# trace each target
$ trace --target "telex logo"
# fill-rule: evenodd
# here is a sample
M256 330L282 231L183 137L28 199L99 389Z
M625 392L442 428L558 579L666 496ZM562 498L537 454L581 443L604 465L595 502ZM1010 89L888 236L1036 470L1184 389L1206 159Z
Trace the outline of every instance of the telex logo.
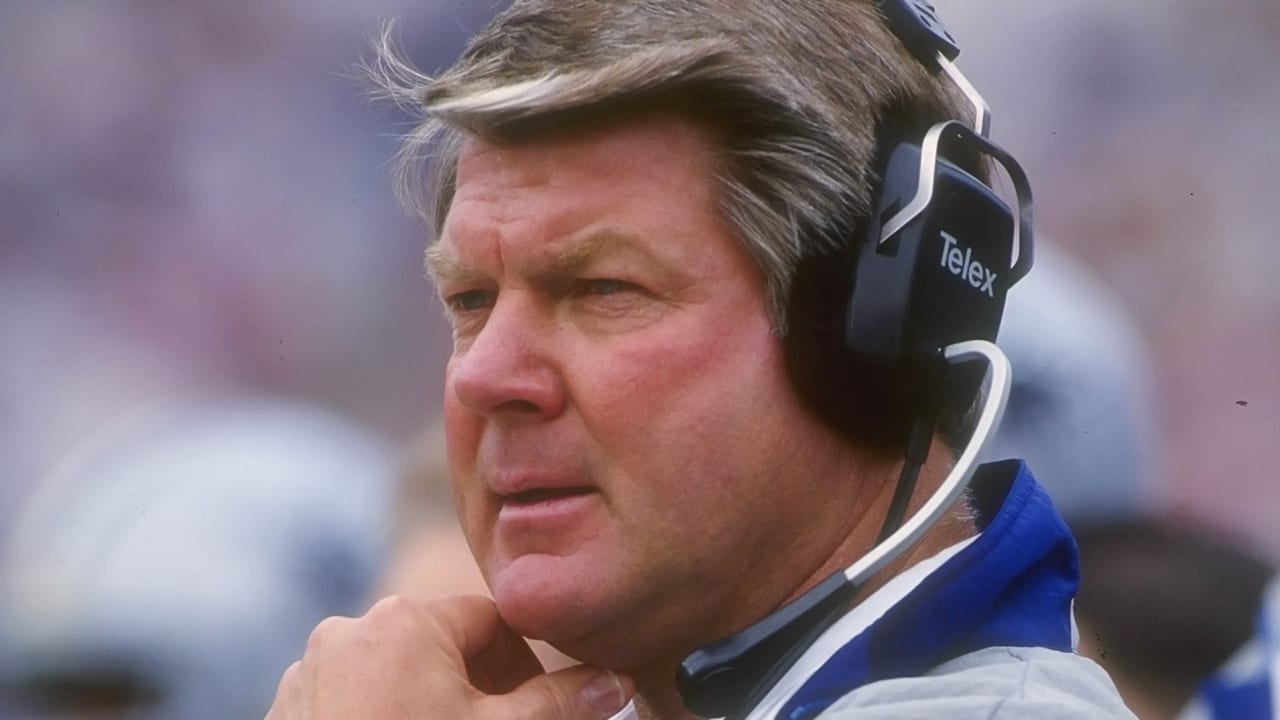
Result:
M972 249L967 247L962 250L957 238L942 230L941 236L944 241L940 265L975 288L994 298L994 285L997 275L980 262L972 257Z

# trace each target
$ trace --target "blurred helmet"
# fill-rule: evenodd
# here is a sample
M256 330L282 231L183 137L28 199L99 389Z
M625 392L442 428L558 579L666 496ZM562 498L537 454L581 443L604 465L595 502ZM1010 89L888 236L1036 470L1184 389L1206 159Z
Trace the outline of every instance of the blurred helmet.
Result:
M64 705L119 707L110 717L202 719L262 718L284 668L301 655L311 628L326 615L361 613L386 553L389 501L395 476L395 455L378 437L340 416L298 402L250 397L191 400L146 410L104 429L80 448L19 508L12 533L0 548L0 681L29 718Z
M1004 418L985 459L1022 457L1048 491L1066 520L1110 520L1145 513L1159 501L1150 484L1155 472L1152 434L1154 420L1151 369L1141 338L1122 304L1080 264L1047 242L1038 244L1035 269L1010 291L998 343L1012 361L1012 386Z

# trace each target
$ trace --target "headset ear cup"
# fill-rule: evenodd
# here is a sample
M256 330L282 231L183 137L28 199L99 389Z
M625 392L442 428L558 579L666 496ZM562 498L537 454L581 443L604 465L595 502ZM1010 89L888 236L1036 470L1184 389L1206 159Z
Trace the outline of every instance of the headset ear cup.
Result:
M966 435L965 414L980 385L982 373L970 368L954 368L943 360L944 348L959 341L995 339L1007 289L1019 277L1010 262L1017 237L1014 214L986 183L940 152L939 142L953 122L931 128L924 145L900 140L884 149L884 170L875 197L874 211L849 249L800 262L792 287L787 355L789 369L801 397L821 417L852 441L895 452L904 448L914 419L922 411L940 415L941 430L954 441ZM1002 152L961 127L955 147L963 157L976 148Z
M840 251L803 259L796 268L788 310L787 367L801 400L818 416L847 439L875 452L897 455L904 449L917 412L915 378L908 370L892 363L876 362L865 355L852 351L846 335L857 272L857 256L878 236L886 206L894 201L885 199L886 188L908 197L915 184L912 162L899 160L901 167L895 175L889 165L890 151L899 145L883 128L877 134L880 149L874 164L880 177L872 191L872 216L861 220L847 235L851 240ZM905 197L890 208L906 203Z
M852 252L805 259L798 266L788 309L788 333L785 343L785 357L789 376L801 399L821 419L851 441L877 452L898 454L904 445L916 412L914 380L903 368L869 362L848 352L844 342L844 311L852 284Z

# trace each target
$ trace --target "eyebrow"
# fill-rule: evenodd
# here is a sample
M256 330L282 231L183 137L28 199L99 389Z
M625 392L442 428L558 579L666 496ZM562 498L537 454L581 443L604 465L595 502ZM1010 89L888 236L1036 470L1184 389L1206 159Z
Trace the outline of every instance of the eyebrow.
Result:
M631 233L610 227L605 227L593 231L580 240L574 242L559 255L551 265L555 271L566 273L577 271L605 252L612 250L629 250L652 260L652 251L639 241L639 237Z
M424 269L427 276L438 286L445 282L467 282L479 279L479 273L461 263L447 250L437 240L427 247L424 254Z
M637 235L615 228L607 227L593 231L581 239L573 242L551 262L549 270L555 273L571 273L580 269L608 250L630 250L650 259L654 259L652 251L641 243ZM473 282L483 278L483 274L459 260L437 240L427 248L424 255L424 264L427 275L438 285L443 282Z

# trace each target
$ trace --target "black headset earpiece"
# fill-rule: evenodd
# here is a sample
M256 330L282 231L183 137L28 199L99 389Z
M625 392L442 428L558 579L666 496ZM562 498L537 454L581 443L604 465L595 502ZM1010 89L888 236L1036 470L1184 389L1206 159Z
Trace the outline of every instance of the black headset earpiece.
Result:
M954 343L974 339L995 341L1009 288L1026 274L1033 261L1033 234L1030 186L1022 169L1005 151L957 120L934 125L920 143L899 142L889 151L874 212L856 252L855 277L845 315L845 348L856 356L878 364L905 366L927 372L942 363L942 349ZM1017 217L992 189L948 157L984 155L1005 169L1015 189L1020 206ZM970 396L977 387L949 388L949 392ZM945 406L955 398L939 398Z
M1033 239L1031 196L1026 175L1012 157L985 137L990 123L985 102L951 63L960 49L923 0L880 0L879 5L890 27L919 61L950 76L975 105L973 128L954 120L933 125L920 141L903 140L882 151L883 171L866 236L857 244L854 277L844 316L843 347L850 355L877 365L906 367L943 396L930 399L931 404L948 407L973 396L983 375L956 371L956 358L964 360L987 351L956 348L970 341L995 341L1008 289L1031 268ZM735 635L699 649L682 661L676 683L686 707L701 717L737 717L758 703L815 639L844 613L866 577L911 545L941 513L937 508L957 497L975 467L976 447L969 447L961 458L971 466L949 477L939 495L926 504L931 519L913 517L910 532L895 533L900 516L887 521L881 537L890 537L848 570L836 573L792 602ZM987 156L1006 171L1019 201L1016 216L992 188L964 169L967 158ZM988 436L1004 407L1002 393L983 411L982 433ZM907 467L924 459L911 457L920 451L909 446ZM1007 389L1007 364L998 370Z

